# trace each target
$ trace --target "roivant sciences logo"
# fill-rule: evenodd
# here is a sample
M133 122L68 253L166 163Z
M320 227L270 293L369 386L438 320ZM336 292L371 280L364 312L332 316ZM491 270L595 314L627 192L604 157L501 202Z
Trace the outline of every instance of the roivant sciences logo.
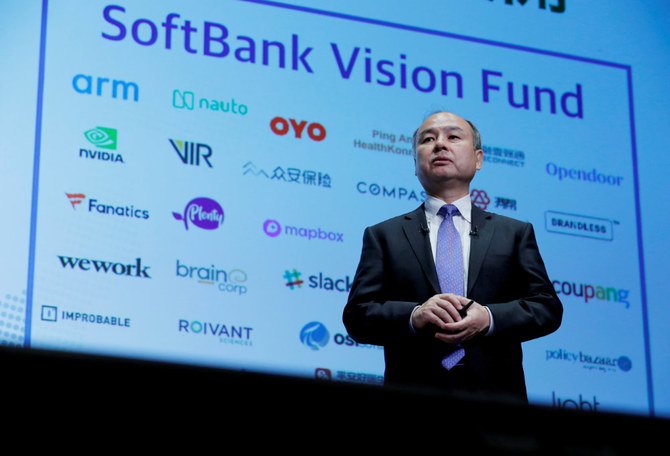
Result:
M178 323L178 332L185 335L203 337L208 337L221 343L240 346L253 346L252 334L253 328L249 326L241 325L232 325L228 323L220 322L212 322L197 320L180 319Z
M114 163L125 163L122 155L116 151L118 142L118 133L116 129L98 126L84 132L84 136L89 143L95 148L79 148L79 157L88 159Z
M291 290L302 288L306 284L308 288L328 291L349 292L352 285L350 277L348 275L343 278L336 279L325 275L321 272L307 276L307 283L302 279L303 275L301 272L294 268L290 270L288 269L284 271L283 277L285 281L285 286Z
M189 228L189 222L193 225L201 229L208 230L214 230L219 228L224 222L224 211L219 203L212 199L204 197L199 197L191 200L186 206L183 213L173 212L173 216L176 220L183 221L187 231Z
M267 219L263 225L263 229L266 234L271 237L278 237L282 232L286 236L299 237L308 240L316 240L336 242L344 242L343 233L325 230L319 227L298 227L290 225L284 225L282 230L282 225L277 220Z
M200 284L215 287L222 292L244 295L248 292L248 288L246 284L248 277L247 273L243 270L238 268L228 270L217 267L213 264L209 266L194 266L186 264L177 259L176 268L176 276L182 278L193 280Z

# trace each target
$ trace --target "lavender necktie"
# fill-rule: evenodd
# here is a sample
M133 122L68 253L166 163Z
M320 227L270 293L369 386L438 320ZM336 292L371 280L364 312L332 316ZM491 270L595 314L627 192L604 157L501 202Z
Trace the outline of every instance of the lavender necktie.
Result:
M436 269L440 286L442 293L452 293L460 296L464 296L464 272L462 248L460 236L453 222L453 216L459 214L458 208L454 205L450 204L446 204L438 210L438 215L442 215L444 219L441 224L438 231L436 251ZM443 358L442 365L448 370L454 367L464 356L464 349L459 346L452 352Z

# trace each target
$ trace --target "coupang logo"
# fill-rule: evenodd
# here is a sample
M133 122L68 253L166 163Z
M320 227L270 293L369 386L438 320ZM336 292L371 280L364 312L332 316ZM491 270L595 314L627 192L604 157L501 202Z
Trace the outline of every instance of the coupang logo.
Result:
M199 228L206 230L213 230L217 229L223 224L224 218L224 212L220 204L212 199L203 197L199 197L190 201L186 206L183 213L173 212L173 216L176 220L183 221L187 231L189 228L189 223Z

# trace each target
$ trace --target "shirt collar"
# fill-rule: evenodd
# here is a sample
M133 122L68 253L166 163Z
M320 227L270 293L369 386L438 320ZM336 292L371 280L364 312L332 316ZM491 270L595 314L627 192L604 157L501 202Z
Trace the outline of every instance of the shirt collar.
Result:
M471 223L471 212L472 204L470 195L466 195L452 203L457 207L462 217L466 220ZM425 210L431 217L435 217L440 208L446 203L442 200L436 197L430 195L426 195L425 203Z

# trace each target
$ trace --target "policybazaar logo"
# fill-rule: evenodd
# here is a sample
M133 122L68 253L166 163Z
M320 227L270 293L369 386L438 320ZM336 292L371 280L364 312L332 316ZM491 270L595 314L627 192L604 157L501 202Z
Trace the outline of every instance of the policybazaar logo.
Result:
M173 216L176 220L183 221L187 231L189 228L189 222L199 228L206 230L214 230L218 228L223 224L224 218L224 212L219 203L214 200L209 198L200 197L192 200L185 207L183 213L173 212Z
M240 325L232 325L228 323L220 322L211 322L196 320L179 319L178 330L180 334L197 337L207 337L220 343L241 346L253 346L252 334L253 328L248 326Z
M577 352L573 352L563 349L545 350L545 361L559 361L578 366L588 370L603 372L629 372L632 368L632 361L627 356L609 356L588 354L582 351Z

